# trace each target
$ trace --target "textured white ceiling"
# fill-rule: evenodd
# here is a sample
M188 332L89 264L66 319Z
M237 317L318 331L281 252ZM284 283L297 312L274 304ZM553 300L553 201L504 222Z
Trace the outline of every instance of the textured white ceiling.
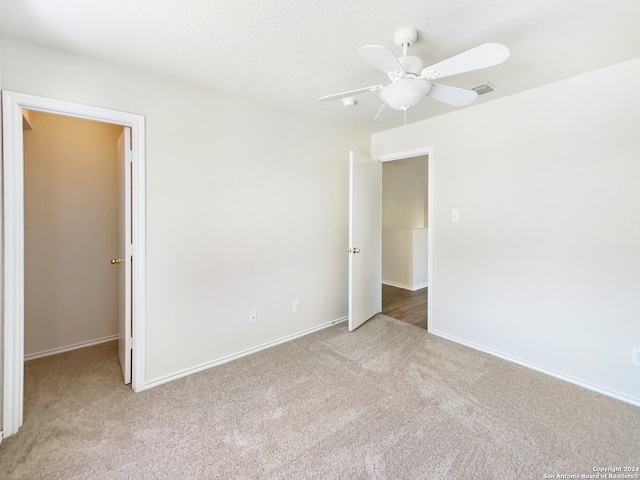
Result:
M383 124L371 122L381 103L376 92L358 96L358 106L348 110L339 102L317 103L320 96L386 82L386 76L357 56L359 46L379 43L401 54L392 37L399 27L412 26L418 29L419 39L409 52L422 57L426 66L486 42L502 42L511 49L511 57L502 65L445 79L442 83L468 88L488 80L499 89L476 100L477 104L640 56L640 0L377 0L111 0L0 0L0 34L10 37L241 96L330 119L345 119L368 125L374 131L401 125L404 117L400 111ZM408 113L407 121L411 122L454 110L428 98Z

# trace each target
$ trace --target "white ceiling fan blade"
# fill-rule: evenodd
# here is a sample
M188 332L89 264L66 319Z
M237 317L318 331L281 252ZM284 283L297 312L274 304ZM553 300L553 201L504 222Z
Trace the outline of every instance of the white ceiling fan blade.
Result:
M374 118L375 121L380 122L386 120L394 110L386 103L383 103L382 107L380 109Z
M377 45L368 45L360 48L359 51L359 55L380 70L388 74L393 72L404 73L404 69L397 58L389 48Z
M508 58L510 53L508 48L504 45L499 43L486 43L431 66L422 69L421 75L430 80L442 78L449 76L492 66L502 63Z
M380 84L380 85L371 86L339 93L325 96L318 98L318 101L322 102L334 100L367 92L369 91L371 92L382 89L384 85Z
M476 99L478 95L475 91L451 86L438 84L432 84L432 88L427 94L429 97L452 106L459 107L465 106L471 103Z

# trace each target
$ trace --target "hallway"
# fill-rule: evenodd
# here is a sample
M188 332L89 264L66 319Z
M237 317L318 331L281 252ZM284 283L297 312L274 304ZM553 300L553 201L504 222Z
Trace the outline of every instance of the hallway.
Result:
M382 287L382 313L396 319L422 328L427 330L427 287L416 291L412 291L383 284Z

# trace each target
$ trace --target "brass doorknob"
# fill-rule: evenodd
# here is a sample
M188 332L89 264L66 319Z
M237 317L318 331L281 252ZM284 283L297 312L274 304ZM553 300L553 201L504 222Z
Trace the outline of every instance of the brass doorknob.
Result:
M110 262L112 265L119 264L123 262L124 262L124 260L119 258L112 258L110 261Z

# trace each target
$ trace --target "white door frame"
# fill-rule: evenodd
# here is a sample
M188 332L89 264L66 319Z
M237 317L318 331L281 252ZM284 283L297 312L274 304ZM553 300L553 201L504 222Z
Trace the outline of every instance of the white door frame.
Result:
M132 387L135 392L145 389L145 118L140 115L8 91L2 91L3 166L3 211L4 215L3 236L3 378L3 437L16 434L23 421L24 351L24 234L23 127L22 114L24 109L74 117L130 127L132 131L133 157L132 194L132 229L134 262L132 268L133 306L133 352Z
M428 193L428 256L428 270L427 309L428 326L432 320L434 282L433 269L433 242L434 234L433 230L434 222L433 214L434 210L433 205L433 199L434 195L433 186L434 159L433 152L433 146L423 147L415 149L391 153L377 156L373 158L381 162L386 162L426 155L428 156Z

